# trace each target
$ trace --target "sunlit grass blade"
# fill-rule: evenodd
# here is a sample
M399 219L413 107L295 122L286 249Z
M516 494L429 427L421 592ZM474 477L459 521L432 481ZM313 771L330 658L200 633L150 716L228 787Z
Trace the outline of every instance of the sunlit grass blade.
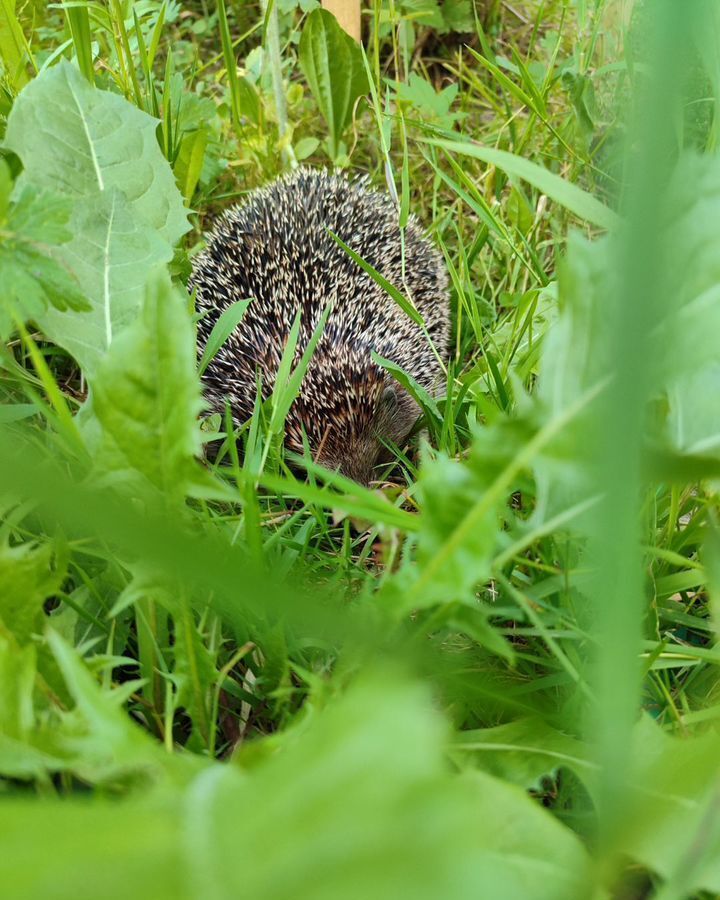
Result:
M224 310L213 327L202 354L198 369L200 375L202 375L217 353L240 323L249 305L252 301L248 299L236 301Z
M16 91L20 89L28 82L26 67L29 62L37 70L33 56L16 14L16 0L0 0L0 54L10 83Z
M461 140L455 141L426 138L424 142L443 148L449 152L472 157L498 167L510 175L525 180L580 218L603 229L613 229L619 224L619 218L617 214L595 197L573 183L569 182L539 165L517 155L504 151Z
M328 233L333 239L350 257L356 264L378 284L382 287L408 317L420 327L424 327L424 322L421 315L415 307L411 300L404 295L397 287L393 285L369 263L361 257L338 236L328 229Z
M83 5L68 4L64 7L71 33L79 67L89 82L94 83L94 71L92 49L92 40L89 15L87 7Z

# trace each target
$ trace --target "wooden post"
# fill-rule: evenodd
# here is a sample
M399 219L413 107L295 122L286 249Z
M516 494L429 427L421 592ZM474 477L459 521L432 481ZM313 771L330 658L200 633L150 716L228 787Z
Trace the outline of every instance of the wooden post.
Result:
M360 42L361 30L361 0L322 0L322 6L334 15L341 26L347 33L357 41Z

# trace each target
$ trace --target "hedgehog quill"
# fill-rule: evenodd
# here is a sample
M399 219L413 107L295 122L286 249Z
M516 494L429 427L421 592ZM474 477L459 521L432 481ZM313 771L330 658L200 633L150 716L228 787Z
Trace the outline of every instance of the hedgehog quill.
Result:
M396 208L388 196L370 189L366 178L350 180L339 174L302 168L250 194L246 202L225 212L209 237L207 247L196 258L189 287L196 290L200 354L219 316L237 299L253 298L241 322L211 362L203 376L204 392L211 409L222 413L228 400L235 423L240 425L252 415L258 382L264 399L271 395L285 344L299 309L301 318L297 357L303 352L328 303L332 310L285 423L285 447L302 454L305 437L316 461L365 485L372 480L374 467L384 459L384 444L404 445L421 411L409 393L385 370L373 361L372 352L397 364L432 394L439 388L449 343L449 310L447 276L441 254L423 234L420 225L412 216L404 234L404 255ZM432 346L423 331L396 303L330 236L331 230L386 279L408 295L423 318Z

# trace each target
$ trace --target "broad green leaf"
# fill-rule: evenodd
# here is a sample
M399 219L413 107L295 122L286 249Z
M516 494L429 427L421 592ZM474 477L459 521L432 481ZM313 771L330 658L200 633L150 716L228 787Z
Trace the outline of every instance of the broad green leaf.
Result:
M156 272L150 280L140 315L114 342L98 370L94 386L94 409L98 420L129 468L141 473L168 498L183 496L194 467L193 461L201 446L197 416L201 408L200 386L195 363L195 342L186 299L173 288L165 272Z
M576 900L587 895L588 858L578 839L522 791L479 772L459 776L448 771L443 760L445 727L427 693L395 670L370 675L322 712L310 711L302 724L279 738L256 746L247 766L209 764L181 793L157 792L143 800L39 802L36 798L4 802L9 827L0 834L0 881L12 895L34 900L52 895L51 886L61 884L64 895L82 900L86 897L191 900L248 896L261 900L393 900L408 895L417 900L476 900L479 896L516 900Z
M8 121L5 145L22 159L24 169L23 180L38 187L59 191L75 198L97 198L97 194L117 188L123 193L142 222L151 227L172 247L188 229L187 215L169 165L161 153L156 136L157 121L118 95L92 88L75 67L64 60L44 71L24 89L14 105Z
M636 727L632 751L634 780L630 788L632 796L620 841L622 851L683 889L677 896L689 896L703 888L716 896L720 891L720 741L715 732L684 738L667 736L656 723L646 717Z
M115 338L137 318L149 273L159 264L170 261L171 250L155 232L143 225L133 213L130 203L119 190L114 189L98 195L95 200L80 201L76 204L72 222L75 232L74 239L62 248L62 259L78 278L83 291L91 302L91 309L74 316L51 309L35 319L49 337L72 353L91 379Z
M134 319L141 304L145 281L156 264L171 260L174 245L188 227L187 214L169 166L161 152L155 134L157 122L118 95L94 89L73 65L64 61L40 74L19 96L8 119L6 146L21 158L24 168L18 187L58 191L73 201L73 214L68 226L74 238L55 252L53 256L76 276L81 292L92 302L90 311L74 314L51 310L34 318L49 337L69 350L91 377L114 338Z
M138 900L198 900L202 893L189 888L181 851L182 844L178 826L179 812L164 799L123 802L68 800L24 801L16 797L3 799L4 826L0 839L0 882L9 896L33 900L49 898L83 900L126 900L131 895ZM37 850L45 845L45 852L41 858Z
M443 148L452 154L458 154L472 157L493 165L512 176L523 179L582 219L605 229L613 229L619 224L619 217L599 200L581 188L531 161L506 151L482 146L473 142L438 139L427 139L427 143Z
M540 719L523 719L494 727L460 732L453 743L453 754L460 764L465 766L471 761L481 769L497 777L527 789L539 789L544 776L553 775L558 769L567 768L586 781L594 774L596 767L591 761L588 749L581 741L551 727Z
M351 120L354 105L357 99L368 92L368 82L360 47L340 26L334 16L325 9L316 9L308 16L300 39L299 50L299 62L322 114L328 126L330 138L330 155L334 160L339 152L339 144L345 129Z
M0 336L8 337L15 324L15 317L24 320L39 317L51 304L63 311L69 308L77 310L89 309L89 302L83 297L76 280L67 267L52 258L50 252L71 239L73 233L67 228L73 206L69 199L27 186L19 194L15 202L10 201L11 180L7 164L0 159L0 269L2 276L0 287Z
M289 732L276 754L241 780L208 773L195 793L197 810L207 828L202 869L223 872L225 890L232 896L242 892L261 900L367 900L396 900L398 893L420 900L487 897L577 900L587 860L578 840L521 791L483 775L454 776L446 773L442 760L445 728L425 691L392 669L366 677L297 734ZM251 825L238 832L238 810L254 809Z

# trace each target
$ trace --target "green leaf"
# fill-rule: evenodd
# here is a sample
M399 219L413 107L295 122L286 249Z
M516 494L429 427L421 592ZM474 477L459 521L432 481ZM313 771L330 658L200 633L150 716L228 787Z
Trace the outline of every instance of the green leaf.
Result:
M438 139L427 139L427 143L444 149L451 153L469 156L493 165L509 174L527 181L539 190L580 218L605 229L614 229L619 223L619 217L599 200L579 187L531 161L506 151L485 147L473 142Z
M16 90L25 85L29 79L25 69L27 53L27 44L16 14L16 0L0 0L0 55L10 83Z
M3 276L0 286L0 336L7 338L14 327L15 315L22 320L39 317L51 304L60 310L71 308L78 310L89 309L89 304L80 291L77 281L68 269L49 255L57 246L68 242L73 237L68 227L73 204L68 199L26 186L12 203L10 199L11 179L7 164L0 159L0 270Z
M387 586L399 614L405 615L413 609L456 602L467 603L477 609L476 586L490 576L492 557L497 546L502 525L501 512L543 436L532 433L533 422L501 416L498 421L477 432L471 450L462 461L453 459L441 452L423 460L418 481L422 512L417 549L417 564L402 572L398 583L388 581Z
M21 158L24 168L18 187L58 191L73 201L73 214L68 226L74 237L52 255L76 276L81 291L91 301L91 310L74 314L50 309L34 318L51 339L70 350L91 377L114 338L134 319L141 304L146 277L156 264L171 260L174 244L188 228L187 214L171 170L160 149L155 134L157 121L118 95L94 89L73 65L64 61L44 71L21 92L9 115L5 145Z
M202 172L206 150L209 138L208 129L200 128L184 135L181 142L179 152L173 169L177 180L182 187L182 192L187 204L190 204Z
M28 643L31 635L42 628L43 606L46 599L58 590L63 577L63 571L55 568L52 544L37 545L30 543L13 546L3 543L0 547L0 620L14 635L20 644Z
M51 897L62 883L61 896L85 900L100 896L105 900L126 900L130 891L139 900L195 900L200 894L188 891L187 876L179 849L178 816L169 812L167 802L159 798L149 801L85 803L79 800L35 802L22 801L16 797L3 800L8 826L0 837L0 880L11 896L33 900ZM40 843L46 846L47 852L41 860L36 853Z
M36 671L36 651L32 643L20 648L10 637L3 634L0 626L0 733L5 739L23 740L34 725L33 690ZM3 752L10 742L6 741L5 747L0 743L0 772L7 773L4 763Z
M647 419L646 436L653 445L650 474L657 478L694 480L715 476L716 461L720 458L720 441L718 391L720 384L720 352L714 336L720 329L720 244L714 224L720 214L720 159L716 156L701 158L690 152L680 159L663 199L661 243L664 250L657 264L665 297L654 302L658 312L648 335L648 383L652 383L657 409ZM591 243L571 234L559 279L560 316L544 340L538 393L553 415L569 407L590 386L606 379L616 366L613 340L608 331L607 298L619 295L618 263L628 238L621 233ZM593 489L588 474L577 464L586 457L589 423L578 420L574 429L567 433L560 466L543 474L543 489L553 510L566 507Z
M716 895L720 890L720 778L718 772L720 741L715 732L684 738L666 736L655 722L645 717L635 729L632 752L635 778L631 787L632 803L618 840L623 852L670 880L682 892L670 896L689 896L702 889Z
M368 900L397 900L399 893L417 900L501 897L505 900L558 900L582 897L581 881L587 858L577 838L521 791L483 775L448 775L442 762L445 728L425 690L392 669L367 676L319 715L310 714L305 724L283 736L278 752L241 779L231 770L204 775L192 798L189 814L202 819L207 829L201 851L197 845L191 861L203 872L216 871L228 896L246 893L260 900ZM252 823L241 829L239 811L253 809Z
M204 764L199 758L173 756L166 754L140 726L130 718L122 707L126 695L121 690L111 691L101 688L74 649L57 632L48 629L47 641L75 704L64 729L56 735L56 743L67 755L66 767L92 782L118 778L132 772L159 780L171 773L183 777L201 769Z
M324 331L332 306L328 304L323 311L296 366L291 373L290 368L293 361L301 323L301 309L297 314L287 340L286 346L277 373L272 398L272 409L269 426L270 432L277 435L281 433L290 408L300 392L301 385L311 359Z
M73 65L63 60L57 65L44 71L25 88L14 105L8 121L5 146L21 158L24 168L23 180L36 186L60 191L74 198L97 198L97 194L117 188L123 193L140 219L158 233L172 247L188 229L187 214L175 185L171 169L160 151L155 132L158 122L118 95L92 88Z
M35 319L49 338L69 350L91 379L114 340L137 318L149 273L158 265L170 261L172 250L154 231L143 224L133 213L131 205L122 193L116 189L98 195L95 200L76 203L72 221L75 232L73 240L62 248L62 257L73 271L91 304L91 310L73 316L50 309Z
M351 119L356 100L368 92L368 82L360 47L340 26L334 16L325 9L316 9L308 16L299 42L299 62L321 112L328 126L330 137L330 155L333 159L337 157L342 136Z
M588 858L578 838L520 790L481 773L452 774L443 760L445 728L428 693L395 670L373 673L320 713L313 707L300 725L278 738L256 744L243 769L231 764L206 764L183 792L156 792L140 801L67 798L62 804L30 797L3 801L8 826L0 835L0 880L10 896L38 900L52 895L52 887L61 883L64 896L148 900L252 896L256 900L395 900L404 895L419 900L475 900L480 897L520 900L573 900L587 895ZM66 666L70 650L53 638ZM90 683L82 691L101 696Z
M466 765L469 759L483 770L497 777L527 789L540 789L543 777L551 775L561 768L569 768L583 780L588 779L596 770L586 746L578 740L553 728L539 719L523 719L490 728L464 731L459 734L453 744L453 754L460 763Z
M146 290L145 301L139 317L114 342L98 370L93 393L95 413L105 433L109 437L128 467L142 474L168 498L182 496L192 476L194 459L201 446L197 416L201 408L200 388L195 363L195 342L186 299L173 288L165 272L157 272L152 278Z
M410 104L416 110L441 127L450 129L457 120L463 118L463 112L450 113L450 109L458 94L459 87L455 82L438 92L427 80L412 72L406 82L389 81L396 92L397 98Z
M475 22L472 8L470 0L444 0L441 11L447 30L455 32L463 32L467 33L475 31Z

